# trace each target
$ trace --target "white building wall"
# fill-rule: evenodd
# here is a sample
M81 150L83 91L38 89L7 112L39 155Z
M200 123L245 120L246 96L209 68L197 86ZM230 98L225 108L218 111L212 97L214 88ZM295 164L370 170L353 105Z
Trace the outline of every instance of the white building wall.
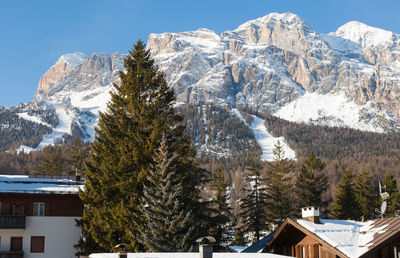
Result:
M26 229L0 229L0 251L10 251L10 237L23 237L23 244L24 258L76 258L75 254L76 250L73 246L78 242L81 232L80 228L76 226L75 219L79 219L79 217L36 216L26 216ZM31 240L31 236L45 236L44 253L30 253Z

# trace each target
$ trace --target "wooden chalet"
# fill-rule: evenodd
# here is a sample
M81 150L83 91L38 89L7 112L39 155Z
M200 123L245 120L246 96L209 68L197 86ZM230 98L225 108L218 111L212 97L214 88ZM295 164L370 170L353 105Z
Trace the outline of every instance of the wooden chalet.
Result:
M364 222L360 222L349 220L319 220L319 210L312 207L307 207L306 214L302 210L303 219L288 219L281 225L268 245L264 248L263 252L268 252L278 254L304 258L307 257L325 258L348 257L379 258L383 257L394 258L400 258L400 217L377 219Z

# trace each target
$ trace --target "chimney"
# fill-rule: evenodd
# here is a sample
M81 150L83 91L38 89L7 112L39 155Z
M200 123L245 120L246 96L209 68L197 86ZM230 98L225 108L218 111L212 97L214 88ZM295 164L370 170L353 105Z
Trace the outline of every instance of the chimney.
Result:
M213 248L212 243L214 243L217 241L211 236L205 236L207 237L202 237L196 240L196 243L199 243L199 250L200 258L212 258L213 256Z
M311 206L307 207L305 207L301 208L302 214L302 218L305 220L318 224L320 223L319 217L320 215L319 208Z
M200 258L212 258L213 256L213 249L212 245L206 244L200 244L199 247Z

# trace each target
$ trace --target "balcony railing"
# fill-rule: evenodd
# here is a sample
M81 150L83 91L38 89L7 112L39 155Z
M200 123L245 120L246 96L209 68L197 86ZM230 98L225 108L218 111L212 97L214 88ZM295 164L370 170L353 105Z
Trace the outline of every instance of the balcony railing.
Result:
M21 252L4 251L1 251L0 254L0 258L23 258L24 256L24 252L20 251Z
M25 223L26 221L25 216L17 215L1 215L0 218L0 229L25 229ZM0 258L4 257L0 255Z

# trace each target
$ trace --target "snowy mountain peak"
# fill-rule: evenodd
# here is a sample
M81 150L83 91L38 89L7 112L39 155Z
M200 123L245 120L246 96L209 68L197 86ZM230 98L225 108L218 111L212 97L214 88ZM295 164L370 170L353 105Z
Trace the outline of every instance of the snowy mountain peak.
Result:
M87 55L83 54L85 53L78 52L74 52L76 53L70 53L62 55L57 62L58 63L66 63L72 68L76 67L76 66L81 64L87 59Z
M305 22L302 18L297 15L290 12L285 12L287 13L271 13L263 17L256 19L267 23L273 21L279 21L285 23L305 23Z
M281 13L271 13L265 16L252 20L249 21L241 25L237 28L238 29L233 30L238 32L242 30L246 30L250 27L255 27L253 26L262 27L266 26L273 27L278 27L278 25L283 25L281 29L285 30L289 30L294 26L300 28L306 28L312 31L311 27L300 17L295 14L288 12L280 14ZM288 28L284 27L288 25Z
M362 47L374 47L384 43L392 43L396 37L393 32L373 27L357 21L351 21L338 28L334 35L347 39L354 42L358 44Z
M241 25L234 30L228 31L222 33L222 39L229 41L237 41L245 43L249 45L263 45L261 46L272 45L282 49L292 51L298 53L313 48L314 42L321 41L318 35L303 19L296 15L291 13L285 13L281 14L277 13L272 13L265 16L247 22Z

